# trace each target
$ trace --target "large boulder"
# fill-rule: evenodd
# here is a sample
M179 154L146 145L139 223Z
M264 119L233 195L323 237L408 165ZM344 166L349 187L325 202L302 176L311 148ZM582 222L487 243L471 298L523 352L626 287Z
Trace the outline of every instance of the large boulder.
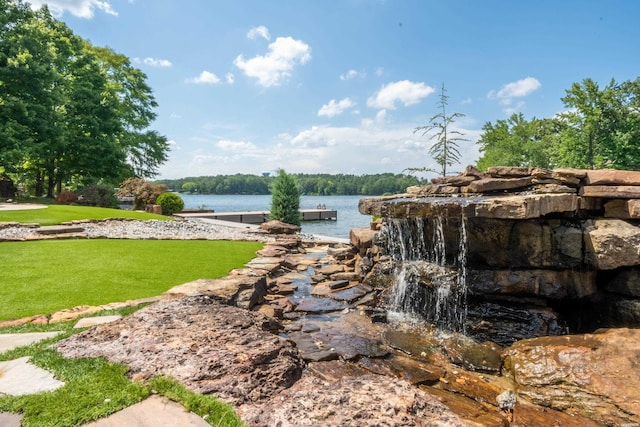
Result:
M640 330L632 329L611 329L592 334L536 338L517 342L503 353L504 359L504 372L516 382L518 394L537 404L572 414L580 414L607 425L637 425L640 421L640 378L637 374L637 366L640 359Z
M301 230L300 226L285 223L281 221L274 220L263 223L259 227L260 229L265 231L270 234L295 234Z
M167 291L166 295L180 295L185 296L200 294L206 295L212 297L225 304L232 305L246 309L250 309L261 302L267 293L267 286L265 277L261 276L239 275L230 275L222 278L214 279L200 279L177 286Z
M612 270L620 267L640 265L640 228L626 221L617 219L601 219L586 222L585 233L585 248L587 259L591 265L600 270Z
M156 375L167 375L173 377L194 392L214 395L231 404L256 403L268 400L297 381L301 376L304 364L295 347L290 341L275 334L280 326L276 321L262 314L214 302L211 298L201 296L180 298L162 302L146 307L115 323L99 326L58 342L55 347L66 357L106 357L110 362L128 364L130 374L136 378L146 379Z

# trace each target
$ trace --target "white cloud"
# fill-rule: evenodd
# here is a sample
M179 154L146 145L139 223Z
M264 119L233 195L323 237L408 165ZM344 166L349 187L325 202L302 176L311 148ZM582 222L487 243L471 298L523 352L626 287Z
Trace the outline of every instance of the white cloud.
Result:
M257 37L261 37L268 41L270 41L270 37L269 30L264 26L258 26L258 27L251 28L247 34L248 38L253 40L257 38Z
M472 100L469 96L468 98L466 98L459 103L462 105L468 105L472 104Z
M91 0L28 0L34 10L40 8L46 4L54 17L61 17L66 12L70 13L73 15L80 18L89 19L93 18L95 9L100 10L106 13L115 16L119 15L112 7L109 1Z
M380 109L384 108L393 110L396 109L396 102L399 102L406 106L412 105L418 103L424 98L434 92L434 88L428 86L421 82L413 82L406 80L390 83L380 89L375 96L368 99L367 106Z
M511 115L522 111L525 105L525 101L520 101L514 105L511 105L507 107L505 107L504 111L507 115Z
M180 114L176 113L171 113L170 116L171 119L182 119L182 116Z
M158 59L150 57L147 57L143 59L138 58L134 58L134 62L139 63L140 63L154 67L171 67L172 63L168 60L164 59Z
M245 75L258 79L259 84L265 87L279 85L282 81L290 76L294 67L299 64L303 65L311 59L311 51L310 46L300 40L296 40L290 37L278 37L274 42L269 45L269 51L264 55L259 55L246 61L241 54L234 60L234 64L243 71Z
M252 143L244 141L220 140L215 145L220 149L228 151L242 152L248 150L255 150L257 147Z
M382 67L378 67L375 72L377 76L381 77L384 73L384 68Z
M506 84L497 92L492 90L488 94L488 99L498 99L502 105L511 105L513 98L523 97L528 95L537 90L541 87L541 83L536 79L532 77L526 77L526 78Z
M256 174L283 168L292 173L377 173L384 171L399 173L409 167L425 167L437 169L438 165L427 153L432 143L427 136L412 134L413 125L409 123L392 123L384 117L386 112L381 111L358 126L347 127L311 126L292 133L283 132L260 141L212 136L198 140L200 149L191 151L183 149L173 153L170 161L161 167L161 177L185 177L185 170L192 176L241 173ZM451 171L462 171L467 164L474 164L479 156L476 142L483 130L470 128L464 122L456 122L452 129L462 132L469 141L460 142L461 163L455 166ZM430 177L436 174L425 174Z
M349 69L346 73L342 74L339 76L340 80L344 80L343 81L352 79L357 77L364 78L366 77L366 72L359 72L353 69Z
M202 84L217 84L220 82L220 78L213 73L205 70L197 77L186 79L187 83Z
M325 116L330 118L343 113L347 109L352 107L356 104L348 97L337 102L332 99L329 103L322 106L318 112L318 116Z
M169 150L172 151L180 150L180 147L175 140L168 140L167 143L169 147Z
M235 80L235 77L233 73L229 72L225 74L225 79L228 85L229 84L234 84Z

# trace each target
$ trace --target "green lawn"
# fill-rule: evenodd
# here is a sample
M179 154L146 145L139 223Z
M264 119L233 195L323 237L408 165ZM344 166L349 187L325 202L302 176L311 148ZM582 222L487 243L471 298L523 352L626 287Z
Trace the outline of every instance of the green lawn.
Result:
M165 220L171 219L166 216L134 211L83 206L59 205L49 205L43 209L19 210L4 210L0 209L0 222L38 223L42 225L56 225L61 223L75 220L90 219L123 218L130 218L144 220L154 219Z
M58 310L81 305L97 305L158 295L174 286L201 278L215 278L225 276L231 269L239 267L248 262L263 245L256 242L230 241L131 240L84 240L48 240L24 242L0 242L0 264L2 271L0 282L0 320L16 318L39 314L49 314Z

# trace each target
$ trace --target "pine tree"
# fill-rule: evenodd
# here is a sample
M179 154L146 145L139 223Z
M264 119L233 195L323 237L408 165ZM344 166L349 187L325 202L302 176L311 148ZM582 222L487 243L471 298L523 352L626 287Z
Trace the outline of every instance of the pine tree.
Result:
M443 177L447 175L447 167L459 163L461 155L459 151L458 142L468 140L461 137L462 133L458 131L450 129L450 125L455 122L455 118L464 117L464 114L456 112L447 117L446 110L449 97L445 95L446 91L443 82L441 90L440 99L437 104L441 112L429 118L428 124L424 126L416 127L413 133L422 132L423 136L432 131L437 131L428 138L431 140L436 139L436 142L429 148L429 153L440 167L440 171L424 168L409 168L410 171L426 171L439 172Z
M289 224L300 225L300 214L299 210L300 204L300 193L297 182L293 176L287 174L283 169L278 169L278 175L272 184L271 220L278 220Z

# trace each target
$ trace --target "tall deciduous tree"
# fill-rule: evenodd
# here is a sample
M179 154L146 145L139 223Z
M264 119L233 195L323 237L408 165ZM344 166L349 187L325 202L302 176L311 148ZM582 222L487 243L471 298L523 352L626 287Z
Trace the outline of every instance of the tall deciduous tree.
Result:
M614 79L605 87L601 90L597 83L591 79L587 78L580 83L574 83L562 99L569 111L562 115L570 127L563 133L563 146L560 152L561 160L571 166L593 169L606 166L611 160L610 155L615 149L615 141L614 136L621 123L621 119L624 112L619 88Z
M150 177L167 158L168 146L166 138L148 128L155 117L153 110L157 105L143 73L130 65L128 59L109 50L95 48L77 36L63 23L53 18L46 7L35 12L19 0L0 0L0 115L0 164L8 173L25 177L33 182L35 193L42 194L45 190L48 196L60 191L64 182L72 182L81 185L101 181L116 183L131 175Z
M441 176L446 176L448 167L460 163L459 141L468 141L462 137L462 133L456 130L450 128L457 118L465 117L463 113L456 112L447 116L448 97L443 83L441 88L441 92L439 96L438 107L441 111L437 114L429 118L427 125L416 127L413 133L422 132L423 136L433 131L436 132L429 137L429 141L435 139L435 143L429 148L429 153L440 167L439 172ZM409 168L410 171L433 171L433 170L425 168Z
M483 132L477 143L482 156L478 161L477 165L479 169L484 170L491 166L513 166L550 168L554 166L552 153L554 146L558 139L559 129L563 127L563 122L552 119L538 119L534 118L530 121L526 120L522 113L512 115L506 120L498 120L494 123L488 122L483 126Z

